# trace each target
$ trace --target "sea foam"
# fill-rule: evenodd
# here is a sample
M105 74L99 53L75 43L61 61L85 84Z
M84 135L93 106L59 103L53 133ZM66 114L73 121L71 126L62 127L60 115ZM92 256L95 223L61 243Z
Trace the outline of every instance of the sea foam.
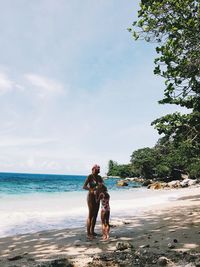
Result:
M86 200L87 195L87 191L82 191L80 192L50 193L38 193L19 195L7 195L1 197L0 208L0 215L1 219L0 224L0 237L9 236L19 234L29 233L53 229L73 228L80 227L85 227L86 220L88 212ZM171 198L175 199L179 196L181 191L180 190L178 195L177 191L155 191L139 188L138 189L115 191L110 191L111 221L113 217L134 216L137 212L141 212L146 208L155 205L161 205L168 202ZM100 219L99 215L98 222Z

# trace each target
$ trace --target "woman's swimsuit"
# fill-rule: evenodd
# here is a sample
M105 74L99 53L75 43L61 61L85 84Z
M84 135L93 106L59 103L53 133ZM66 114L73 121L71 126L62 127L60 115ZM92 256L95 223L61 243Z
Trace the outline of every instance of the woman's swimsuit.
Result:
M97 187L98 183L93 177L90 183L90 187L93 188Z

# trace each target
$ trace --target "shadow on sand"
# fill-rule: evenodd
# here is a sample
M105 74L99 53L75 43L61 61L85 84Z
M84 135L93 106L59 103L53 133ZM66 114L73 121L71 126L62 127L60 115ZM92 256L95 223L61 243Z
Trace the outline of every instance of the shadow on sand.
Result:
M200 246L199 242L200 238L200 218L199 205L195 205L195 202L200 199L200 194L189 199L194 205L185 207L173 208L169 210L163 210L159 211L147 212L140 216L127 218L121 221L121 225L115 222L110 222L114 225L111 229L110 238L108 241L103 241L100 236L91 241L87 240L85 234L85 228L74 229L56 230L14 236L0 239L0 266L24 266L38 266L41 261L58 258L66 258L80 266L84 266L84 259L86 264L96 257L104 255L117 255L116 250L116 246L117 242L128 242L132 245L132 249L127 252L136 255L136 252L140 251L140 256L145 251L146 255L153 255L156 260L161 256L166 255L175 261L182 259L188 255L200 255ZM108 260L105 266L115 266L113 262L109 264ZM100 226L96 228L100 232ZM182 198L183 201L188 198ZM143 266L152 266L149 264ZM172 243L172 247L168 246ZM114 262L117 264L117 260Z

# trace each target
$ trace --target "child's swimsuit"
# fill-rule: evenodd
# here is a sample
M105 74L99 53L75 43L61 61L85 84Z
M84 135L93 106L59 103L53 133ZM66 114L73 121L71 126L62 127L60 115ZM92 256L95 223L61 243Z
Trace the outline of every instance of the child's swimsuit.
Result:
M105 198L105 194L104 193L100 193L103 194L103 198L101 200L101 210L104 211L110 211L109 200L109 198Z

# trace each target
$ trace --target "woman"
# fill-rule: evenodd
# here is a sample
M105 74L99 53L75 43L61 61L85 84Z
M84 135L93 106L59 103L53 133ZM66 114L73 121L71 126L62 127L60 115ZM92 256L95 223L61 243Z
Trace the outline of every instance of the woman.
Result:
M99 183L103 183L103 180L100 175L98 175L100 172L100 166L98 165L94 165L92 168L92 174L91 174L87 177L83 186L83 189L88 190L87 202L89 211L87 222L87 235L89 239L93 239L95 236L96 235L94 231L95 226L98 213L99 209L99 201L97 202L95 197L95 193L98 185Z

